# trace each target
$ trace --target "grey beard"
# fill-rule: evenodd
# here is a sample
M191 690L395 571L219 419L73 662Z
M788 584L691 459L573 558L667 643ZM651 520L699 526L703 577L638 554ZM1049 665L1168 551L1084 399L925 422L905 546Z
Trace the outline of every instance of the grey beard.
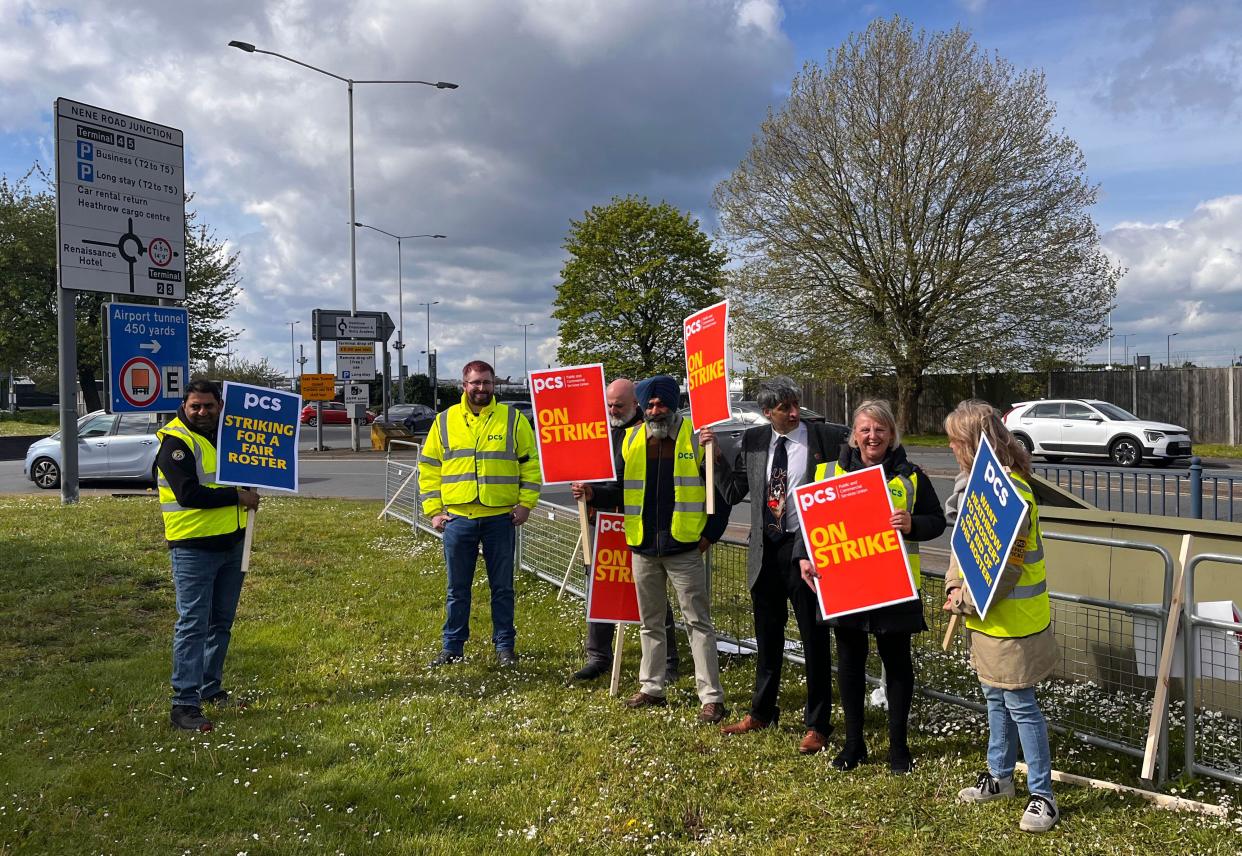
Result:
M612 428L620 428L625 426L633 418L634 414L631 410L631 412L622 416L615 416L611 414L608 415L608 419L609 423Z
M670 422L663 420L647 422L648 436L661 440L669 438L670 433Z

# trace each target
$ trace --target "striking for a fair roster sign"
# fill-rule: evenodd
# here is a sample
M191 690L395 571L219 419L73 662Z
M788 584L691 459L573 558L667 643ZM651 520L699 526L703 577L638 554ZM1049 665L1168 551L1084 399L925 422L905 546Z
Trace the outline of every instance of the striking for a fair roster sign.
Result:
M300 395L272 389L226 381L223 386L223 402L217 438L217 475L215 481L220 484L259 487L290 492L298 491L298 442L302 404Z
M535 430L544 485L611 480L616 477L607 411L603 365L595 364L534 371L530 372L530 385L535 416Z
M635 623L640 621L635 587L632 570L632 553L626 541L624 530L624 514L598 512L596 516L596 528L595 547L587 598L587 618L588 622Z
M919 598L908 562L904 542L891 523L893 508L882 466L875 466L795 488L793 495L804 541L810 560L820 575L816 590L822 614L826 619Z
M728 304L724 301L690 315L682 322L692 426L697 429L729 420L730 414L728 380L725 368L725 359L727 343Z

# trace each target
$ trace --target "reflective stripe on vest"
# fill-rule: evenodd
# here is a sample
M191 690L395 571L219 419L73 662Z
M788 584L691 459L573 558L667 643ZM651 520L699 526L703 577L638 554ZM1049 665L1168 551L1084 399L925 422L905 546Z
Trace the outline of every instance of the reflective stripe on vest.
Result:
M913 473L909 478L898 475L888 481L888 488L894 509L911 511L917 492L917 473ZM919 543L902 536L916 589L921 587L921 563ZM827 477L827 463L816 466L814 480L818 481ZM834 475L838 476L848 474L837 462L834 466Z
M675 442L675 456L673 464L673 512L670 533L675 540L685 543L698 542L706 523L706 487L699 470L702 459L702 450L695 447L692 441L693 432L688 419L682 419ZM647 454L647 438L645 424L640 423L628 429L621 444L625 468L623 482L623 512L625 516L624 527L629 546L638 546L644 541L642 515L645 497Z
M184 507L179 504L163 472L157 469L157 484L166 540L172 542L232 533L245 527L246 518L237 505L206 509ZM216 449L207 439L191 431L179 418L175 418L156 432L161 441L170 436L181 440L194 455L197 477L200 485L211 488L222 487L214 481L216 474Z
M1016 638L1029 636L1042 632L1051 622L1050 601L1047 590L1043 543L1034 496L1028 484L1018 474L1010 473L1010 477L1022 498L1027 502L1030 515L1030 533L1021 574L1015 588L1004 598L992 601L985 620L975 615L966 617L967 628L993 637Z
M465 404L457 404L442 412L436 420L443 451L439 462L441 477L441 501L446 506L464 505L476 502L489 507L510 507L517 504L521 486L520 467L515 450L517 410L497 402L483 427L466 425ZM423 498L429 498L432 494L424 493Z

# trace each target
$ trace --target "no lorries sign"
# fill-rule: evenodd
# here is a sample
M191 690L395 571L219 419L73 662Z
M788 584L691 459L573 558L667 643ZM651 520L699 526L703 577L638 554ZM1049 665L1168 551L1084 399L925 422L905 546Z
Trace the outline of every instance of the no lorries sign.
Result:
M55 101L56 125L58 252L61 288L178 299L185 299L184 230L184 159L182 131L159 124L62 98Z

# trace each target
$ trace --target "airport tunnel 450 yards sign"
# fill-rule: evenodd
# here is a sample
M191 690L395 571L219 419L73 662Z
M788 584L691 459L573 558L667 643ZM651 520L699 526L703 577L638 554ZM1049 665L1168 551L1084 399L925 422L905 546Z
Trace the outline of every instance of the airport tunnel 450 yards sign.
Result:
M876 466L795 488L793 495L808 555L819 575L816 591L822 614L826 619L918 598L902 537L891 525L893 507L881 466Z
M61 288L178 299L185 299L185 267L184 160L182 131L163 125L62 98L55 101L56 131L58 251Z
M561 484L577 481L599 481L615 479L611 432L608 425L603 365L594 364L530 372L530 380L541 469L544 485Z
M986 437L982 436L951 537L951 547L980 617L985 617L993 599L1005 563L1014 545L1026 511L1026 504L1000 463Z

